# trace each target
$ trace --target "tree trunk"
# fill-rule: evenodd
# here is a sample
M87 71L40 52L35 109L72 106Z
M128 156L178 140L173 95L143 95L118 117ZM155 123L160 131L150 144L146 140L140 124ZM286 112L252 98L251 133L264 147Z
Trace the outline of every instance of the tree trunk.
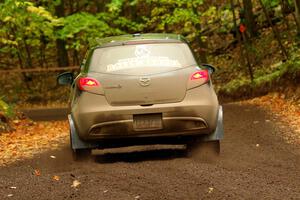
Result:
M249 52L247 46L250 45L247 40L246 35L245 37L245 33L242 33L242 37L244 41L244 46L243 50L241 47L241 53L244 57L245 55L246 61L246 63L248 70L251 81L252 83L254 79L254 76L253 71L250 61ZM244 52L245 50L245 54Z
M200 48L199 55L198 54L201 63L207 63L207 52L208 46L207 42L203 41L201 37L202 36L201 31L201 25L200 23L196 23L195 25L196 31L196 39L195 39L197 44ZM198 13L197 8L193 6L193 10L194 14L197 14Z
M80 61L78 60L80 60L78 56L78 52L75 48L73 51L73 66L79 65L80 63Z
M300 21L298 21L294 12L291 12L292 15L296 23L297 29L299 34L300 28L300 22L299 24ZM287 8L289 11L292 10L289 3L289 0L282 0L284 1L286 6L287 6Z
M289 21L288 21L286 13L288 13L288 5L286 5L286 1L282 0L280 2L281 8L281 12L283 16L283 19L286 25L287 30L291 30L290 29Z
M23 38L24 45L26 54L26 67L31 68L33 67L33 63L32 60L30 47L28 45L26 41L26 38Z
M57 59L57 63L59 67L62 67L69 66L68 53L66 49L66 41L65 41L61 39L56 39ZM59 6L58 4L55 8L55 14L59 17L64 17L64 0L61 0Z
M207 60L207 42L202 41L201 35L199 34L197 34L196 38L196 42L199 47L200 47L199 55L198 55L201 62L201 63L205 63L209 62Z
M259 4L260 3L264 13L272 29L274 35L276 39L277 40L282 52L283 56L285 56L285 59L288 59L289 57L288 53L282 43L281 40L279 32L275 25L274 26L268 14L267 10L262 1L263 0L259 0Z
M235 9L234 11L235 6L233 0L230 0L231 8L233 17L233 21L236 34L240 48L241 58L241 62L242 66L248 65L247 66L248 70L251 81L252 83L254 79L253 70L250 61L249 55L246 48L245 47L243 48L241 40L241 35L239 31L237 25L236 20ZM247 40L244 34L245 33L242 33L242 37L245 43L247 43ZM247 60L244 60L244 56L245 58ZM245 53L244 54L244 49L245 49ZM246 46L245 44L244 46Z
M248 32L249 33L251 37L257 36L257 34L256 29L254 16L252 8L253 8L252 3L252 1L250 0L243 0L244 12L245 20L245 24L247 28Z
M241 36L238 29L237 25L237 21L235 13L235 8L234 10L235 6L233 0L230 0L231 7L233 18L234 27L236 36L240 45L241 41Z
M66 46L66 42L64 40L58 39L56 40L57 56L57 63L59 67L64 67L69 66L68 53L65 47Z
M294 1L295 9L295 17L297 26L298 36L300 36L300 0L292 0Z

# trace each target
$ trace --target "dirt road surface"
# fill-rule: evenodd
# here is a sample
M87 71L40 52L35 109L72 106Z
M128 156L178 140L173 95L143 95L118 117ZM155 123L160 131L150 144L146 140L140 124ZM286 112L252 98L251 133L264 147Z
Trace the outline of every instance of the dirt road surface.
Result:
M222 151L220 157L209 160L203 160L197 156L187 157L185 151L181 149L173 149L125 153L97 156L85 162L73 162L69 151L68 144L62 149L38 155L32 159L19 162L12 165L0 168L0 199L98 199L115 199L119 200L134 199L252 199L300 199L300 147L294 144L287 144L282 138L282 133L290 131L288 127L276 127L276 119L257 107L235 104L228 104L224 106L225 117L224 122L226 135L221 145ZM76 187L70 187L74 181L80 184ZM39 169L40 175L38 176L34 173L34 169ZM52 154L56 158L51 158Z

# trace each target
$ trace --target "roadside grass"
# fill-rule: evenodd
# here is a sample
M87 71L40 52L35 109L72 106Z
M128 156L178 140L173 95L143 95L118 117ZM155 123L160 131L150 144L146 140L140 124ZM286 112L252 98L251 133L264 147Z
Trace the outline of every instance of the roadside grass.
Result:
M241 71L235 70L234 78L228 79L227 78L227 82L217 82L216 90L221 99L225 101L239 100L243 99L247 99L268 94L270 92L279 92L286 93L287 96L293 96L293 99L300 102L300 88L296 86L300 84L300 51L296 44L290 52L291 56L287 61L283 62L279 60L271 65L263 67L258 67L254 68L254 78L252 82L245 72ZM227 72L231 69L226 69ZM296 90L292 92L291 90Z
M218 91L219 95L226 97L236 97L240 96L240 98L246 97L247 98L252 96L256 96L265 94L269 91L280 88L280 86L286 86L290 84L297 84L300 79L300 58L295 58L284 63L280 63L275 66L270 73L267 69L263 74L261 69L259 72L258 70L252 83L249 78L243 77L230 81L219 88Z
M5 131L9 131L13 129L12 128L10 124L10 121L16 116L15 114L14 107L11 105L7 103L0 97L0 133Z

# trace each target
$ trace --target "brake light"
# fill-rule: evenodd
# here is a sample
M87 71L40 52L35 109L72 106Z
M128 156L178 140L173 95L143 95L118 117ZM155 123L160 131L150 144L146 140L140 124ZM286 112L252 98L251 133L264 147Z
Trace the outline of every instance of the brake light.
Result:
M198 71L192 74L191 79L192 80L197 80L201 79L205 81L206 83L209 79L209 75L208 70L202 70Z
M96 79L87 77L83 77L79 79L78 84L80 90L87 90L85 89L96 87L100 85L98 81Z
M190 77L187 85L187 89L192 89L202 85L208 83L210 78L208 70L206 69L201 70L197 69L197 71L193 72Z

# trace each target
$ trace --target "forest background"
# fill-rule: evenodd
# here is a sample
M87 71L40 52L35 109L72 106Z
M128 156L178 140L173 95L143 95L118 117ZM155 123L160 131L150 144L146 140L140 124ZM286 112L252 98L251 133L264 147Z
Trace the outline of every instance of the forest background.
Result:
M57 0L53 1L43 0L35 1L5 0L0 2L0 121L4 122L13 117L17 108L40 106L59 106L67 104L69 96L67 87L59 87L56 82L56 76L62 71L78 71L81 62L91 41L97 38L124 34L143 33L176 33L185 36L190 42L194 50L202 62L213 64L217 69L213 77L215 87L222 101L228 101L244 99L267 94L271 92L289 99L295 103L300 105L300 38L300 0L169 0L97 0L93 1L83 0Z

